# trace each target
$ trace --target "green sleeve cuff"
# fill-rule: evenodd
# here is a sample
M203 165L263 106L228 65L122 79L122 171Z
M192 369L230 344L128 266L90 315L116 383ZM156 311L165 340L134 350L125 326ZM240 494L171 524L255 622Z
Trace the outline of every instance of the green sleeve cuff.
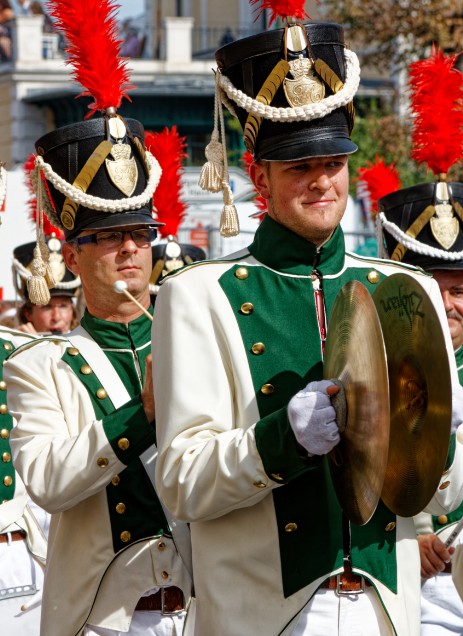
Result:
M145 413L140 396L136 396L121 407L110 414L103 417L102 421L104 430L113 450L120 461L127 465L136 459L156 441L154 427L148 420Z
M319 464L321 457L308 458L306 451L298 444L291 428L287 414L287 408L284 407L258 421L255 428L256 445L267 474L271 479L280 483L289 482Z

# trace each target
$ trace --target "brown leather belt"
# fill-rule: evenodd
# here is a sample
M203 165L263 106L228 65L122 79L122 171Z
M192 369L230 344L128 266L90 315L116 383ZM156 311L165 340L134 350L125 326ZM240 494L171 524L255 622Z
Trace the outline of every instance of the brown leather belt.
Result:
M12 531L14 532L6 533L1 533L0 536L0 543L7 543L9 540L14 541L24 540L26 536L26 533L22 531Z
M326 580L321 586L321 588L335 590L338 594L363 593L365 587L370 587L371 585L363 576L354 574L353 572L343 572L338 575L333 576Z
M165 614L171 614L183 610L185 606L184 597L182 590L174 586L162 588L157 592L149 596L145 596L140 598L134 610L143 611L161 611Z

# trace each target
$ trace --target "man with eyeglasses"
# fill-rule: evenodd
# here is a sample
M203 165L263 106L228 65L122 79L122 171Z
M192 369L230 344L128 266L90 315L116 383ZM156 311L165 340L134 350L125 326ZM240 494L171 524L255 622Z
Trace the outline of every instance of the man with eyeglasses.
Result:
M41 633L50 636L74 635L95 636L162 636L182 633L191 587L188 527L173 521L158 499L154 485L155 439L155 408L151 375L150 336L152 322L140 307L153 314L148 285L152 269L152 244L157 234L152 212L152 192L160 176L157 160L143 148L144 130L138 122L109 114L97 119L59 129L37 141L38 166L45 166L49 199L46 208L67 237L61 249L66 267L81 279L86 308L79 327L66 337L52 337L13 356L6 366L13 414L18 422L12 442L15 463L33 499L52 514L49 543L50 549L44 586ZM137 303L115 291L113 284L121 280ZM95 160L103 144L110 152L95 171ZM80 175L94 173L90 186ZM67 182L66 193L57 189L63 179Z

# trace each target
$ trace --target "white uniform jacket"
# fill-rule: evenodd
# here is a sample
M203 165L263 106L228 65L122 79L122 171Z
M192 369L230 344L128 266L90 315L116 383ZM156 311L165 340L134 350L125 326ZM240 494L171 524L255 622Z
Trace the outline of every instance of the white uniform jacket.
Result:
M18 350L5 367L12 413L17 422L12 439L13 458L33 500L52 514L43 600L41 633L47 636L73 636L82 632L85 624L124 632L128 631L135 606L144 593L163 586L181 587L188 600L190 594L191 576L178 552L154 488L153 463L156 456L154 427L146 418L140 398L145 357L150 351L150 322L144 315L127 326L96 319L86 313L82 321L87 331L70 332L69 339L59 338L40 341ZM100 343L98 347L88 333Z
M266 216L249 248L222 261L194 264L166 278L157 297L153 336L153 356L164 363L154 366L158 449L156 480L159 495L174 516L191 523L194 581L197 600L196 635L245 636L291 634L293 621L324 580L343 569L342 513L333 490L326 458L302 456L288 422L286 409L289 399L309 381L322 378L321 341L314 300L312 273L321 277L328 318L337 293L348 280L358 279L373 293L379 280L400 270L416 277L435 303L445 332L453 379L457 383L453 352L437 282L415 269L346 253L341 229L319 250ZM420 565L413 520L396 517L381 501L371 521L363 527L350 526L353 571L363 575L373 584L398 636L418 636L420 624ZM454 459L445 479L449 486L437 491L428 510L438 515L457 505L463 496L462 443L458 439Z

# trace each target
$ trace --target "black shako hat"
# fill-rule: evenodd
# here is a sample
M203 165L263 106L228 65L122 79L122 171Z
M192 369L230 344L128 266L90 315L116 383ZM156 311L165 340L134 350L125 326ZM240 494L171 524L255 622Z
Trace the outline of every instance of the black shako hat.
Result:
M237 116L243 129L246 147L256 160L289 161L315 156L326 156L354 153L358 148L350 139L354 121L353 97L358 87L359 71L357 57L345 48L342 26L332 23L310 23L304 25L298 24L257 34L224 46L215 53L219 71L219 84Z
M447 174L450 168L463 158L463 111L460 104L463 97L463 73L456 67L457 55L446 55L439 49L433 49L429 57L412 63L409 67L409 82L410 108L414 115L412 131L412 157L418 162L427 164L435 176L434 182L421 184L388 194L378 199L378 218L383 237L380 251L384 246L390 259L428 269L461 269L463 265L463 183L451 182Z
M55 225L63 230L67 240L74 238L83 230L112 228L137 224L152 226L159 226L152 216L152 196L160 177L161 171L155 159L144 150L144 128L138 121L131 119L125 120L114 114L62 127L41 137L35 144L38 157L42 160L41 167L47 181L48 203L45 196L45 212Z
M192 244L182 243L177 242L173 237L168 237L167 242L156 244L152 246L152 253L153 267L150 279L150 293L153 295L157 293L159 287L158 283L161 278L170 272L197 261L201 261L206 259L206 254L203 249Z
M61 252L62 241L55 236L47 236L45 241L49 251L49 256L48 263L54 278L54 286L49 290L50 296L61 296L74 297L79 291L81 286L80 277L76 276L66 267ZM13 252L13 281L15 289L21 298L26 301L30 300L27 288L27 282L31 275L31 268L34 258L34 253L37 243L34 241L16 247Z
M382 233L387 254L397 260L428 270L437 269L455 270L463 268L463 182L438 182L424 183L394 192L378 200L378 212L383 214L382 223ZM459 258L453 258L454 253Z

